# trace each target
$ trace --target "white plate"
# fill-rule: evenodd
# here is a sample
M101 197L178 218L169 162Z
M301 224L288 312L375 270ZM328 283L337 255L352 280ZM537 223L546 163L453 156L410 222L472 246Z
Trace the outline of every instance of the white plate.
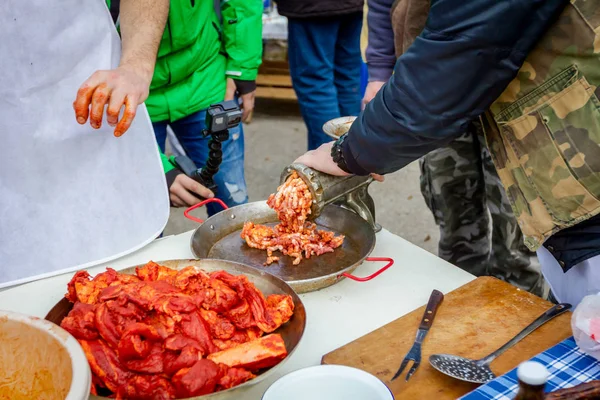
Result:
M345 366L335 365L321 365L298 370L284 376L271 385L263 395L262 400L380 400L393 400L394 398L391 392L384 383L374 376L362 370Z

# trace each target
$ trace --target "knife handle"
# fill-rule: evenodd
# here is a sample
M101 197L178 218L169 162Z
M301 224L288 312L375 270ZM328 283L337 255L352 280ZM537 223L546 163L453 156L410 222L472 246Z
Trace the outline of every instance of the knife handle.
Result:
M443 293L437 290L433 290L430 297L425 310L419 329L428 330L432 326L433 320L435 316L439 306L442 302L444 297Z

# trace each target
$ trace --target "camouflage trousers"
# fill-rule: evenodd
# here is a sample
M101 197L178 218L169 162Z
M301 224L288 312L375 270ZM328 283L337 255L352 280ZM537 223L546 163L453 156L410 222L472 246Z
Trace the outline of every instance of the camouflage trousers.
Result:
M439 256L449 262L476 276L493 276L538 295L542 295L544 283L536 255L525 247L522 235L501 182L497 174L481 132L481 124L472 124L470 131L443 148L434 151L420 159L421 173L421 190L428 207L432 211L436 224L440 227Z

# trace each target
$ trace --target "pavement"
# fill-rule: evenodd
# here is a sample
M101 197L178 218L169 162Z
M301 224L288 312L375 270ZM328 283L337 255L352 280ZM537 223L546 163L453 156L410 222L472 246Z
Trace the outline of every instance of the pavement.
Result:
M245 172L250 202L264 200L277 189L281 171L307 149L306 129L295 102L266 100L258 99L251 124L244 125L245 143ZM419 188L419 166L416 162L399 171L386 177L385 183L372 183L370 190L376 204L376 218L383 227L391 232L432 253L437 254L437 244L439 237L439 231L428 208L425 204ZM183 209L172 208L169 221L164 233L166 235L181 233L195 228L197 224L183 217ZM193 214L201 218L206 216L204 210L199 210Z

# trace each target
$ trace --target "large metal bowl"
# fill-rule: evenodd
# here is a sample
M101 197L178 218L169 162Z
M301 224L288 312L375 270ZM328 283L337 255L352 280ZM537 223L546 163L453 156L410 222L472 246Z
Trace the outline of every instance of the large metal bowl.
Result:
M185 259L162 261L156 263L174 269L179 270L189 266L193 266L208 272L223 270L234 275L244 275L266 296L273 294L286 294L291 296L295 306L293 315L288 322L274 332L281 335L288 351L288 356L277 365L263 372L253 379L240 385L227 390L207 395L191 398L195 400L226 400L243 398L239 394L242 390L260 382L277 371L292 355L299 343L304 333L306 322L306 314L304 306L300 298L290 286L281 279L265 271L256 269L240 263L229 261L212 259L192 260ZM46 319L59 325L74 305L65 298L58 302L47 315ZM136 266L119 271L123 273L134 274ZM104 397L91 396L90 399L108 399Z
M275 211L268 206L265 201L258 201L230 208L213 215L197 228L192 237L190 245L194 256L201 259L220 259L243 263L262 271L267 271L285 281L298 293L305 293L321 289L334 284L344 278L344 273L352 273L368 256L373 250L376 240L375 233L370 225L356 213L335 205L326 205L315 222L319 228L345 235L344 244L333 252L303 260L299 265L293 265L293 258L282 255L279 261L268 266L264 266L267 256L266 251L250 248L240 236L244 223L250 221L259 224L273 225L279 222Z

